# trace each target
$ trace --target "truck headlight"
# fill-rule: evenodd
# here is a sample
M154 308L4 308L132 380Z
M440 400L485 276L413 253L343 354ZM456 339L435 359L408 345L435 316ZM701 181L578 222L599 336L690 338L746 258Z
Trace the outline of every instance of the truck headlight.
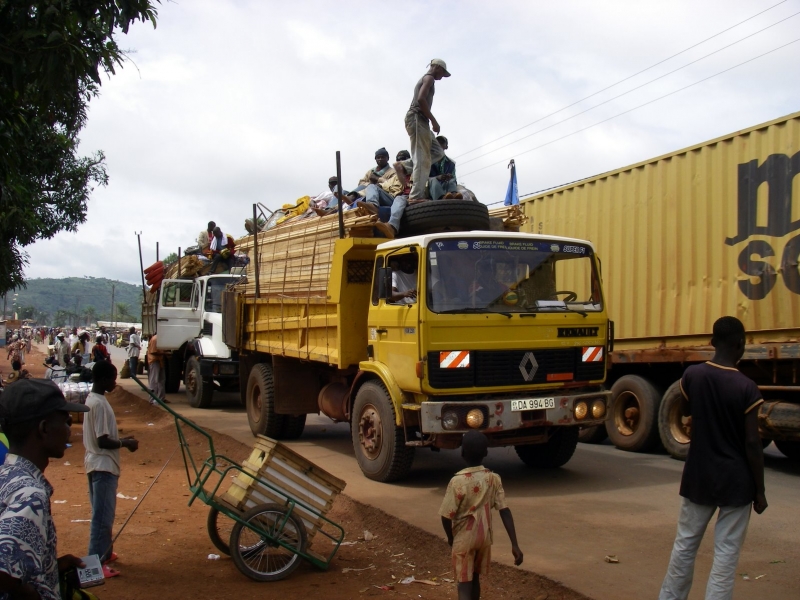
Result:
M574 411L575 419L580 420L585 419L589 411L588 406L585 401L581 401L575 404Z
M592 405L592 415L594 419L599 419L605 416L606 412L606 408L605 403L601 400L595 400Z
M468 426L474 429L480 428L483 424L485 419L483 412L479 409L472 409L467 413L466 420Z
M456 411L450 410L446 410L442 415L442 425L443 429L450 430L457 429L459 424L459 419L458 415Z

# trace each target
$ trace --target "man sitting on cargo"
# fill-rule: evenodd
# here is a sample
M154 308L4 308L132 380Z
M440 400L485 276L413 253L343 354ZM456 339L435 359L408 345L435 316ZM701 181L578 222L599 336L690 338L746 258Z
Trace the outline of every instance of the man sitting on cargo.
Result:
M432 164L430 174L428 189L430 199L437 200L443 197L449 198L457 192L456 165L454 161L445 155L442 159ZM448 141L446 137L442 136L435 137L444 151L448 150Z
M359 197L356 195L351 196L350 192L344 191L343 194L339 194L338 179L336 175L329 177L328 186L333 195L327 202L326 206L311 206L310 209L320 216L325 216L334 213L338 208L338 198L341 196L344 200L343 210L349 210L356 207L355 201Z
M223 265L223 272L230 270L232 262L232 251L230 247L230 242L219 226L213 229L213 238L209 246L212 253L213 259L211 264L210 273L215 274L219 265Z
M389 298L389 302L395 304L412 304L416 302L417 296L417 262L416 257L409 254L393 258L390 264L392 271L392 292Z
M385 148L381 148L375 152L376 167L371 168L359 182L358 186L350 193L350 197L356 201L359 206L364 206L373 212L377 212L375 208L379 206L391 206L395 197L403 190L394 168L389 167L389 153Z
M207 230L199 232L197 239L197 243L201 253L206 256L210 257L210 249L209 251L210 244L213 238L213 231L217 224L213 221L208 221Z

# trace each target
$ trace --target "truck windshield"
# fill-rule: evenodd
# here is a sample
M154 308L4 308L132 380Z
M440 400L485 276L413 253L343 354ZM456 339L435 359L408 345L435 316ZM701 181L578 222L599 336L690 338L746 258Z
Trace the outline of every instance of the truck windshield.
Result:
M592 248L588 245L570 242L499 238L473 239L436 239L428 245L427 260L427 302L430 310L439 313L467 313L482 312L513 313L557 312L596 312L602 310L601 286L594 265Z
M226 287L238 281L241 277L216 277L208 279L206 289L205 302L204 311L211 312L222 313L222 293Z

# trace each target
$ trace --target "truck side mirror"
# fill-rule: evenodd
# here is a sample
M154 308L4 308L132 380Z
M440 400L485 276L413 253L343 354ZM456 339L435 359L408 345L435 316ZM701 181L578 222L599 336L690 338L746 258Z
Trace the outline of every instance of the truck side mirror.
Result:
M383 267L378 269L378 295L380 299L386 299L390 298L392 289L392 269Z

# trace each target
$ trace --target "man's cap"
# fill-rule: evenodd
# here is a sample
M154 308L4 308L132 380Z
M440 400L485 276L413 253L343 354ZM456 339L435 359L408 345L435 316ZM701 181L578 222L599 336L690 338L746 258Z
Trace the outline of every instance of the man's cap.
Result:
M56 336L57 337L63 337L61 338L65 337L65 334L63 332L59 332Z
M337 176L331 176L330 178L329 176L328 182L330 183L334 182L338 183L338 179Z
M22 379L7 388L0 397L0 420L5 426L44 417L55 411L82 412L88 412L89 408L83 404L67 402L58 386L50 380L38 379Z
M375 152L375 156L377 159L377 157L382 155L388 157L389 157L389 153L384 146Z
M441 144L442 140L445 144L449 145L449 143L448 139L444 136L440 136L442 135L436 137L436 140L440 142Z
M444 77L448 77L452 75L450 73L447 69L445 61L437 58L438 59L433 59L430 61L430 65L434 66L438 66L442 68L444 72Z

